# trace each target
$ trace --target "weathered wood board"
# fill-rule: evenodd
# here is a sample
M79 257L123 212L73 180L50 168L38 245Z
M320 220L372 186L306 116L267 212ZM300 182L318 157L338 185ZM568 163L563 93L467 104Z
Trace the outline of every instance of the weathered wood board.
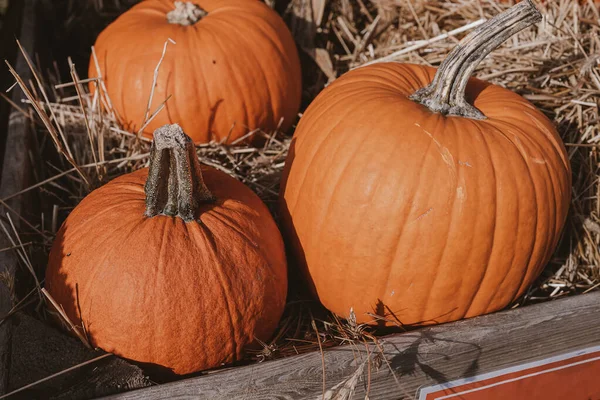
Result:
M323 355L317 352L229 370L182 381L117 395L109 398L115 400L160 399L260 399L364 399L367 392L370 400L415 399L420 388L467 377L472 377L510 367L600 345L600 292L587 294L498 313L490 315L382 338L383 355L373 346L369 346L369 351L363 346L344 346L325 351ZM325 365L325 396L323 396L323 356ZM566 381L565 386L579 384ZM353 395L344 397L351 390Z

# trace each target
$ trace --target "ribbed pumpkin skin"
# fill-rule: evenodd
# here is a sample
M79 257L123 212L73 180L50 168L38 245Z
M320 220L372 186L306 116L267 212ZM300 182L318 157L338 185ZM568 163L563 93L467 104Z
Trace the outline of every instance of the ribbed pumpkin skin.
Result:
M265 4L257 0L193 0L209 14L192 26L184 26L167 23L167 13L174 9L173 0L146 0L124 13L100 34L95 44L95 48L103 78L114 107L124 122L137 130L141 128L152 86L154 71L162 53L165 41L170 38L177 42L169 45L161 66L151 108L152 113L171 94L166 107L145 130L147 137L159 126L177 121L191 138L198 143L221 140L229 135L229 143L252 130L260 128L268 132L274 130L283 117L283 129L289 128L294 121L299 108L301 93L301 76L299 59L293 39L283 20ZM97 77L97 69L92 58L89 68L89 77Z
M51 251L46 277L46 287L74 323L79 324L80 318L76 301L76 285L83 320L94 345L117 355L140 362L156 364L170 369L177 374L185 374L213 367L239 359L245 347L257 338L267 341L276 328L284 308L287 290L287 273L283 242L276 226L266 207L250 189L222 172L203 167L204 182L218 199L216 204L203 206L199 222L186 223L178 217L144 217L144 186L148 170L142 170L116 179L91 193L74 209L61 228Z
M307 273L321 302L334 313L347 317L352 306L360 323L374 322L366 313L391 312L404 324L428 324L475 316L501 309L520 296L538 275L548 261L557 243L569 207L571 178L569 162L563 145L551 122L523 98L505 89L472 79L467 88L467 99L477 98L473 104L489 118L481 121L435 114L406 97L432 81L435 70L429 67L388 63L365 67L348 73L322 92L305 112L297 129L287 162L280 194L285 235L298 261Z

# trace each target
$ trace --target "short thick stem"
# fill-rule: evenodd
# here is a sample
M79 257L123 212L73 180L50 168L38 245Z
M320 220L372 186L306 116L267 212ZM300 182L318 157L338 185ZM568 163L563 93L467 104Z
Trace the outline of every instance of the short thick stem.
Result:
M171 24L178 24L184 26L188 26L193 25L201 20L205 16L207 15L207 12L197 5L191 2L187 1L176 1L174 3L175 9L171 11L167 14L167 21Z
M158 215L177 216L187 222L195 220L200 206L207 203L212 203L215 199L204 183L199 162L192 141L176 123L158 128L154 133L154 139L151 149L149 174L145 185L146 201L146 217L153 217Z
M465 99L465 93L469 78L482 60L490 53L515 34L541 20L542 16L530 0L524 0L506 11L489 20L467 36L456 46L442 63L437 72L432 83L428 86L419 90L409 98L428 107L431 111L441 113L445 115L453 115L476 119L485 119L485 116Z

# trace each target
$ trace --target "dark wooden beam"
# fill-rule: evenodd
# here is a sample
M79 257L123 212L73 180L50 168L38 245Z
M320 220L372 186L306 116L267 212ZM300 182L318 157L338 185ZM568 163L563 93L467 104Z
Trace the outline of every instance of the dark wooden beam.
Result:
M323 398L323 384L322 355L318 352L228 370L177 382L126 393L110 397L115 400L157 399L161 398L228 399L334 399L339 398L364 399L369 385L369 398L381 400L414 399L420 387L477 375L590 347L600 345L600 292L587 294L526 307L382 338L383 357L377 355L381 351L371 344L368 351L364 346L344 346L324 351L326 394ZM354 394L349 397L336 397L341 390L353 388Z
M31 180L31 165L28 150L30 146L30 135L29 124L25 116L15 110L8 111L10 107L4 104L3 108L8 114L7 129L3 125L1 129L2 148L5 152L3 156L0 183L0 199L26 188ZM14 26L14 36L6 35L3 31L3 42L6 41L5 48L12 48L7 42L15 42L15 38L19 38L22 46L33 55L35 40L34 30L35 24L35 0L12 1L11 10L12 15L20 19L19 23L11 22ZM0 318L5 317L12 307L12 303L16 269L19 259L14 251L0 253L0 273L3 278L0 282ZM10 363L10 355L11 321L6 321L0 325L0 393L5 393L7 389ZM9 60L23 79L27 81L31 76L25 60L20 53L16 53L14 58ZM22 199L9 201L8 205L12 208L11 216L18 230L20 222L16 214L21 215L27 203ZM12 101L19 104L23 96L22 91L17 88L11 92ZM4 248L12 246L10 242L2 232L0 238L0 247ZM0 207L2 219L8 210L4 207ZM4 92L9 86L0 88ZM8 83L15 82L13 77Z

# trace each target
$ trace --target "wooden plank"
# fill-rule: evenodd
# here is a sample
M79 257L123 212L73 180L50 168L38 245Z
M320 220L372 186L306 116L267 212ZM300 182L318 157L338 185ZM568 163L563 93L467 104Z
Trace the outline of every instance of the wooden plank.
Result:
M31 178L31 167L28 153L29 147L29 137L28 124L24 116L16 111L12 111L9 116L8 127L6 131L5 147L0 184L0 199L21 190L29 185ZM15 279L15 274L18 262L15 252L1 252L0 257L0 284L0 315L5 316L12 307L12 301ZM11 323L7 322L0 325L0 393L6 393L9 378ZM24 0L22 4L22 15L19 38L24 48L33 54L35 17L34 6L35 0ZM15 68L26 82L31 75L23 57L19 54L16 61ZM15 199L8 204L16 213L22 214L26 203L21 199ZM24 96L20 90L13 90L11 99L18 104ZM12 246L2 232L0 242L0 246L4 248ZM11 212L13 220L18 230L19 223L18 218ZM7 210L2 207L2 217Z
M593 346L600 345L600 291L526 307L382 338L384 359L378 356L374 346L369 347L369 355L364 347L344 346L324 351L326 392L323 397L322 355L318 352L228 370L190 379L113 396L108 399L120 400L155 399L161 398L228 399L244 398L249 400L266 399L365 399L370 369L369 399L414 399L420 387L477 375ZM353 395L342 397L344 391L354 390Z

